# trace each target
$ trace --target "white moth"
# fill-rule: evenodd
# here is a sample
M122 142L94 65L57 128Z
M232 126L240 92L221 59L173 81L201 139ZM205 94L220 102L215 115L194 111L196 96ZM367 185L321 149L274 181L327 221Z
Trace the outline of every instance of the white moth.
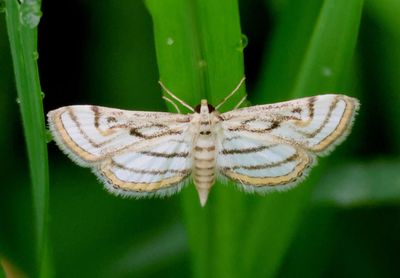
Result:
M217 109L241 87L244 77L236 88L215 108L202 99L201 104L194 109L175 96L160 82L164 90L174 99L194 113L186 115L173 113L130 111L87 105L67 106L48 112L49 127L58 146L73 160L79 165L92 168L93 172L99 177L109 191L118 195L135 197L168 196L178 192L188 181L192 180L198 192L201 205L205 205L209 192L217 177L235 182L238 187L246 192L266 193L270 191L287 189L296 185L304 178L315 163L317 156L325 155L344 139L349 132L359 105L358 100L347 96L330 94L304 98L285 102L243 108L220 114Z

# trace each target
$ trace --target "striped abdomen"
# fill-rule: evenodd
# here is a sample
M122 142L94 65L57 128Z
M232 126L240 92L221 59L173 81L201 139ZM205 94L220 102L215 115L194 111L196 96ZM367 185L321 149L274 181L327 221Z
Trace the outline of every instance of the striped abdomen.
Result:
M216 154L214 136L210 130L201 130L195 142L193 154L194 156L193 164L194 163L193 175L193 179L196 187L199 193L201 204L207 200L208 193L215 181L215 168Z

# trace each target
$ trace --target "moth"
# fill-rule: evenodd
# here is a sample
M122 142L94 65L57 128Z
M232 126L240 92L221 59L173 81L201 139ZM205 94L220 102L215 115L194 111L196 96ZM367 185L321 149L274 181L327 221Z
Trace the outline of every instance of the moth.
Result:
M244 81L244 77L236 88L215 107L203 99L197 107L193 108L178 98L160 82L165 92L173 99L192 111L192 114L132 111L88 105L78 105L62 107L48 113L49 128L59 148L80 166L91 168L104 184L107 190L117 195L137 197L168 196L179 192L184 185L192 181L197 189L201 205L205 205L209 193L217 178L232 181L245 192L264 193L289 189L305 178L310 169L316 162L318 156L326 155L347 136L350 131L359 103L357 99L343 95L329 94L303 98L279 103L238 108L245 98L244 97L234 110L219 114L218 109L233 95L237 92ZM172 100L165 96L166 100L172 103L179 110Z

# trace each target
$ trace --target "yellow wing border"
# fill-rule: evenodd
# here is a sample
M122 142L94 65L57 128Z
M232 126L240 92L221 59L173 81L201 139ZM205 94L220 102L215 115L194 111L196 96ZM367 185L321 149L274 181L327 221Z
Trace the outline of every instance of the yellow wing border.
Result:
M355 117L359 110L360 106L360 102L355 98L350 97L343 95L336 95L337 99L345 101L345 108L342 116L339 123L333 132L323 139L318 145L314 146L310 149L311 152L315 152L318 156L325 156L329 154L335 147L343 142L347 137L351 131L354 124ZM330 107L330 111L333 111L334 107Z
M98 156L92 154L87 152L80 147L75 142L68 133L62 121L61 116L64 113L72 113L68 107L63 107L58 109L50 111L47 115L49 128L54 140L59 148L72 160L80 166L85 167L90 167L98 160ZM72 115L70 119L73 119ZM77 124L77 125L79 129L79 125Z
M100 165L92 169L92 171L104 185L105 189L116 196L131 197L138 199L156 197L165 197L173 195L179 192L187 185L192 182L191 179L191 169L180 175L175 175L165 179L155 182L151 182L147 183L143 182L128 182L120 180L110 169L111 169L109 161L105 161Z
M247 193L257 193L263 195L272 192L289 190L303 181L308 175L312 167L317 164L316 156L301 148L296 148L297 153L296 157L298 162L293 171L285 175L280 176L256 177L241 174L230 170L224 171L218 171L218 179L225 183L229 181L233 181L238 189Z

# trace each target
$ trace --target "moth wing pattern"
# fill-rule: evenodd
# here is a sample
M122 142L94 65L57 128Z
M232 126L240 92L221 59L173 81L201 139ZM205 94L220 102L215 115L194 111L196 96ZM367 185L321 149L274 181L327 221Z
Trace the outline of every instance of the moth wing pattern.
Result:
M217 169L221 177L234 180L244 191L261 193L286 189L294 186L304 179L311 168L316 162L316 157L327 154L338 144L343 141L351 129L354 118L359 106L358 100L342 95L335 95L329 94L272 104L255 106L231 111L220 115L221 122L218 134L218 143Z
M191 147L190 122L190 115L186 115L158 112L143 112L129 111L90 105L77 105L64 107L48 112L49 127L58 146L73 160L82 166L92 168L93 172L102 180L108 190L118 195L138 197L170 195L180 190L190 176L192 167L190 156Z

